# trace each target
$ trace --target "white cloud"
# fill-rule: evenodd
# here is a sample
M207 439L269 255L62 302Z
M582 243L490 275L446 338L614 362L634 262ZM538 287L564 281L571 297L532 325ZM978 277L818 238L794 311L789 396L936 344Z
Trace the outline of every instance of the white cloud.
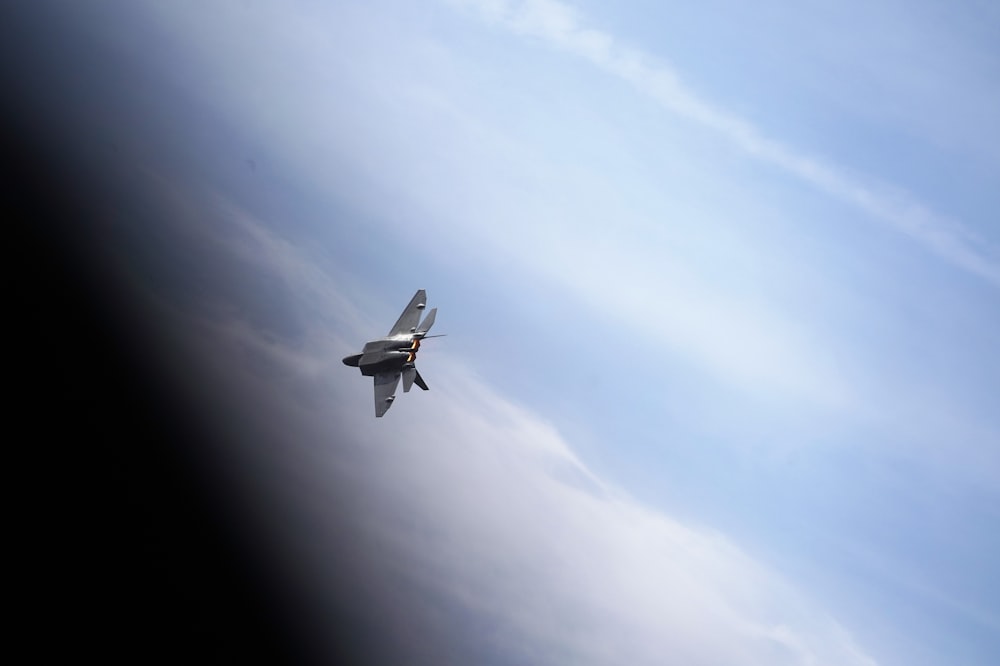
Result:
M576 460L568 443L536 414L489 389L483 381L439 357L424 369L434 390L400 397L385 423L373 421L370 383L338 362L367 333L385 328L370 312L394 312L395 303L378 307L355 282L348 288L296 248L230 204L215 202L231 229L200 241L219 244L284 282L306 333L293 341L270 337L226 309L198 327L212 363L239 363L263 401L289 401L298 425L271 454L290 468L307 468L315 486L362 483L372 495L357 517L405 574L472 612L495 618L502 635L560 661L620 662L623 655L662 662L662 652L687 663L873 663L844 632L783 580L719 534L671 519L608 487ZM505 260L527 281L544 278L533 296L543 299L560 283L597 311L620 316L635 349L655 355L661 343L744 385L779 389L786 394L837 403L845 392L836 370L815 358L823 343L777 312L720 290L680 256L650 253L646 239L600 239L574 234L574 210L561 209L563 191L548 199L533 198L538 189L567 185L547 172L543 152L524 145L456 98L429 65L454 64L444 44L428 59L426 33L386 51L385 62L372 63L372 55L393 40L344 22L268 8L268 14L206 17L201 7L180 18L160 5L197 54L193 87L211 90L211 106L248 133L265 137L287 179L337 191L374 219L389 211L405 225L371 230L427 239L413 251L428 266L432 247L460 237L472 264L486 262L485 247L506 249ZM979 244L901 195L895 199L760 136L756 129L692 96L667 68L625 48L611 35L583 27L563 4L537 3L524 28L634 84L665 106L713 130L741 149L886 218L902 210L908 224L975 265ZM332 432L349 432L368 445L364 455L332 448ZM496 2L488 14L505 21L510 3ZM254 425L279 431L284 425L262 414ZM552 234L536 248L523 234ZM641 220L627 219L638 236L650 229ZM570 179L566 193L593 184ZM336 31L356 33L357 44L342 40ZM413 59L413 69L395 70L401 59ZM887 388L894 399L908 387ZM351 52L360 43L372 52Z
M908 193L857 177L840 168L809 156L764 135L750 123L696 95L669 66L623 44L614 36L584 24L572 7L556 0L448 0L455 4L474 7L487 19L516 33L537 38L562 51L586 59L598 67L628 82L669 110L720 134L747 153L857 208L870 216L894 227L951 263L1000 286L1000 250L955 220L940 215Z
M488 653L540 663L610 664L679 662L693 664L875 665L839 625L809 603L799 591L718 532L685 524L643 505L593 476L552 426L492 390L455 360L436 357L424 373L434 378L434 391L401 396L387 417L377 422L370 413L371 384L350 369L333 367L329 312L343 308L344 299L328 273L246 215L227 205L218 210L229 230L215 237L246 259L252 255L259 272L285 280L309 331L300 345L265 338L237 317L205 322L199 329L216 363L236 363L238 383L255 386L264 401L296 415L284 447L269 454L283 459L273 466L313 478L314 492L293 491L298 510L324 514L322 486L363 488L368 501L353 519L395 571L466 622L475 617L492 629L474 637ZM246 348L267 356L281 371L265 377L247 367ZM305 383L330 396L304 407L294 387ZM325 432L356 435L347 448L330 446ZM309 541L342 540L343 534L310 534ZM316 368L325 366L331 376L317 384ZM352 446L364 441L366 454L360 457ZM337 400L351 392L359 399Z
M337 195L386 225L371 232L410 238L423 256L471 256L477 265L502 254L505 272L565 287L587 312L607 312L630 338L642 341L633 352L641 355L668 350L696 361L719 378L754 392L773 393L826 405L842 406L850 396L838 369L824 359L817 331L804 331L794 318L718 289L704 270L670 242L655 240L668 224L622 207L629 197L599 165L581 164L568 170L511 128L489 123L453 84L454 54L422 36L393 35L394 53L350 51L386 38L368 16L311 14L268 6L222 19L157 5L150 9L189 41L198 75L192 86L205 89L212 107L223 107L231 122L257 136L274 137L269 143L280 164L317 189L337 188ZM650 73L639 55L626 53L607 34L579 28L573 14L560 5L542 4L520 20L528 26L541 26L599 62L615 62L625 74L635 68L640 78L664 78L664 71ZM676 187L704 187L679 174ZM609 233L608 218L628 234ZM650 195L658 198L659 183L649 183ZM508 10L506 3L495 4L498 17ZM686 216L689 212L670 208L669 215ZM220 22L228 28L216 39ZM348 42L362 34L361 46Z
M780 228L796 213L770 210L757 192L747 196L731 183L746 174L727 171L726 161L672 135L655 147L677 149L668 173L657 172L641 157L606 154L622 135L606 131L613 120L562 113L587 101L568 86L558 93L570 99L557 118L572 124L569 140L595 153L576 163L564 158L564 144L543 142L552 129L551 98L536 96L510 124L490 113L494 102L517 102L525 91L489 98L479 78L500 76L478 52L457 51L446 28L412 30L417 10L399 25L395 13L361 9L265 5L252 12L185 13L173 5L154 5L152 10L188 40L198 74L191 83L236 126L267 138L273 169L318 191L335 191L328 200L362 212L372 238L404 239L423 266L445 266L463 275L462 291L470 302L502 280L517 281L528 301L555 299L599 327L603 346L619 364L635 358L651 369L661 362L694 368L778 407L782 424L790 420L788 405L812 405L871 423L898 405L927 416L953 410L956 421L968 421L964 412L929 401L878 363L885 350L855 336L862 326L833 330L856 309L812 303L829 295L863 299L863 285L828 286L851 275L810 275L806 263L823 260L822 251L801 257L780 238L757 239L753 235L775 217ZM665 108L677 108L749 150L761 151L833 189L857 184L843 174L766 140L753 127L693 96L667 67L623 46L617 37L586 27L564 4L493 2L485 15L535 32L563 48L658 93ZM904 197L880 197L861 186L850 195L885 213L906 208L908 220L959 253L979 246L959 225L951 228ZM923 418L887 423L909 456L938 460L950 423L923 429ZM780 267L769 280L745 289L739 268L725 277L730 253L710 254L727 243L738 248L737 260ZM714 422L726 421L741 406L713 399ZM527 92L539 83L512 66ZM662 388L649 382L646 396L652 403ZM806 283L791 300L784 284ZM334 221L331 236L319 242L340 243ZM988 442L993 429L985 428L975 441ZM519 131L538 123L541 136ZM913 448L914 430L928 446ZM328 210L308 211L321 220ZM699 254L698 242L713 247ZM367 288L354 281L352 292Z

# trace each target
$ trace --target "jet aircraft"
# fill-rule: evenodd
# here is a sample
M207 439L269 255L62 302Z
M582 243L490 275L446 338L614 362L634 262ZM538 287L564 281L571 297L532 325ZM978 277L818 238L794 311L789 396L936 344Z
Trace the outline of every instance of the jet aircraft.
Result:
M392 404L400 377L403 377L403 392L408 392L414 383L425 391L429 388L413 364L422 339L441 336L426 336L434 322L437 308L431 309L421 323L419 318L426 305L426 292L422 289L417 291L386 337L367 342L364 346L362 353L344 357L343 364L359 368L363 376L374 376L375 412L376 417L382 417Z

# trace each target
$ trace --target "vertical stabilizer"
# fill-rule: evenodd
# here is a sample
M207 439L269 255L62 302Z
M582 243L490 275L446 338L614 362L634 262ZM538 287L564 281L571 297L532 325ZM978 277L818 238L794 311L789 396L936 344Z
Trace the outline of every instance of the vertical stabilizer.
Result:
M416 332L419 335L425 335L433 325L436 317L437 308L432 308L418 328Z
M414 367L414 375L415 373L414 382L423 390L429 390L427 385L418 371Z

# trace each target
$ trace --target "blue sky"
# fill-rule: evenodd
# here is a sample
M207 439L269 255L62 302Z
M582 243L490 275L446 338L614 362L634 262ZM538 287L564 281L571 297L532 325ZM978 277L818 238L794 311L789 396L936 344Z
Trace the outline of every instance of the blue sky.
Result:
M150 113L131 128L114 116L93 122L178 193L168 197L180 221L187 196L209 211L191 233L270 276L283 303L265 331L244 308L221 307L199 324L220 347L254 351L285 379L267 384L268 400L299 404L303 432L318 433L332 421L369 448L319 455L331 475L359 474L376 507L357 519L410 576L471 616L492 618L483 654L538 663L678 663L899 664L993 664L1000 649L1000 353L1000 232L996 175L1000 162L1000 12L989 2L735 3L722 0L677 7L656 3L459 0L414 3L380 0L366 3L307 2L130 3L100 28L105 7L78 9L92 30L145 73L132 102ZM371 386L339 365L339 358L387 329L416 288L426 288L446 338L424 345L421 368L433 391L402 396L382 422L371 419ZM165 160L159 141L199 165L186 182Z

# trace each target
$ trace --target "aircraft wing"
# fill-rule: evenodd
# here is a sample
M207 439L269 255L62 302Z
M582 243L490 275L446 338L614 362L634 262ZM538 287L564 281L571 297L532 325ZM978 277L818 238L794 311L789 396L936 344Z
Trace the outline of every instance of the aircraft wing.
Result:
M384 415L391 405L394 399L394 395L401 376L401 372L397 370L386 372L378 373L374 375L374 385L375 409L376 417L380 417Z
M395 324L389 332L389 336L413 332L419 323L421 312L426 303L426 294L425 290L419 289L404 310Z

